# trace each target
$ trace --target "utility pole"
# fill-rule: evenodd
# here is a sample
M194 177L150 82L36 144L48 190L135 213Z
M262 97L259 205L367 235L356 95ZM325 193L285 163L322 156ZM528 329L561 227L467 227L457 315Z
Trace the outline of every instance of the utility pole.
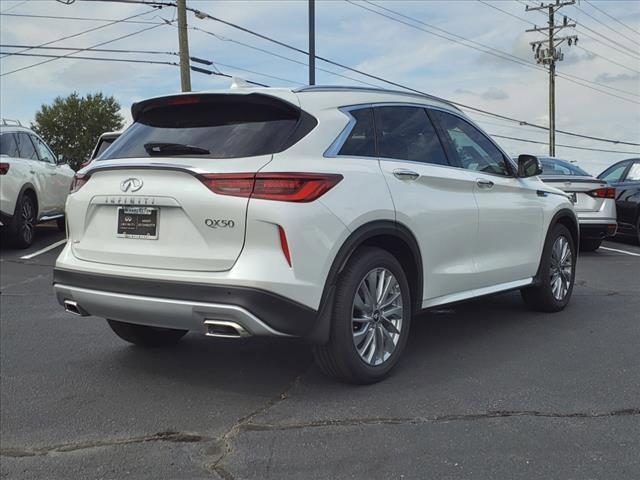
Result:
M190 63L188 41L187 19L186 4L186 0L177 0L178 28L179 49L180 57L180 66L181 88L183 92L191 92Z
M309 0L308 4L309 24L309 85L315 85L315 0Z
M548 66L549 76L549 156L555 156L555 90L556 62L563 60L564 56L561 50L560 45L566 41L569 46L578 42L578 37L575 35L566 36L557 38L555 34L562 29L575 27L576 23L569 23L568 17L564 16L561 24L556 25L555 20L555 14L562 7L575 4L576 0L556 1L546 4L542 3L536 7L526 6L526 12L545 10L548 12L548 27L540 27L534 26L534 28L526 30L526 32L540 32L547 36L547 39L536 41L530 43L534 52L537 63Z

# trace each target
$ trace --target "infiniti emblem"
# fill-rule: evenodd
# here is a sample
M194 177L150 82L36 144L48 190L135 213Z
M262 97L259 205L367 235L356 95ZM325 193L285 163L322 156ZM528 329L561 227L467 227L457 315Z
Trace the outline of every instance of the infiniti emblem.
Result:
M143 185L143 181L140 179L132 177L124 180L121 182L120 187L123 192L135 192L141 189Z

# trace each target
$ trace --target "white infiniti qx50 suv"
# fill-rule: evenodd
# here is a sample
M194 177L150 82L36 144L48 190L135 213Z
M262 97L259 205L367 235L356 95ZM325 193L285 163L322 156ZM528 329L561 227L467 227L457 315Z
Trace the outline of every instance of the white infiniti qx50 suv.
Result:
M66 207L70 239L56 262L54 288L59 302L71 313L104 317L117 335L134 344L153 347L174 344L189 330L213 337L279 336L309 338L317 361L324 372L345 382L364 383L379 381L395 366L405 347L413 314L422 310L506 290L519 289L528 307L549 312L563 310L572 295L577 254L578 223L568 196L537 179L541 169L536 157L521 154L516 164L488 136L451 104L409 93L346 87L306 87L298 89L251 88L173 95L141 101L132 106L133 124L100 158L77 173Z

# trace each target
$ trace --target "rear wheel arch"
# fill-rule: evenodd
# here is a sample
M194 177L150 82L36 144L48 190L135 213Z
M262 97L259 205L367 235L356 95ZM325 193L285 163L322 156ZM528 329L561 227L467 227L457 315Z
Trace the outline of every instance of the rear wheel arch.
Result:
M22 187L17 197L17 200L21 198L24 195L29 195L32 199L34 201L36 213L36 222L39 217L39 204L37 195L35 187L29 183L25 183ZM16 201L16 210L18 207L18 201ZM18 210L14 211L14 215L18 212L16 211Z
M366 247L376 247L384 249L393 255L401 265L409 282L412 307L413 312L421 309L423 282L422 258L418 244L414 236L408 228L398 222L381 220L368 223L353 231L343 244L335 257L326 280L315 326L307 336L308 339L316 343L323 343L328 340L335 286L348 261L359 248Z

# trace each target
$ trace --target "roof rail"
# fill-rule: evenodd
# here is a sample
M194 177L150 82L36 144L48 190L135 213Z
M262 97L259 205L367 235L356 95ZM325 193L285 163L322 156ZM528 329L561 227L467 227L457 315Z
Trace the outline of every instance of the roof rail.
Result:
M1 125L4 126L18 126L22 127L22 125L20 121L19 120L15 120L2 118L1 121Z
M319 92L356 91L378 93L388 93L397 95L401 95L413 97L424 98L446 104L457 110L461 110L459 108L447 101L436 96L407 91L391 89L372 87L348 86L324 85L314 85L312 86L303 86L292 90L295 92L306 92L321 91Z

